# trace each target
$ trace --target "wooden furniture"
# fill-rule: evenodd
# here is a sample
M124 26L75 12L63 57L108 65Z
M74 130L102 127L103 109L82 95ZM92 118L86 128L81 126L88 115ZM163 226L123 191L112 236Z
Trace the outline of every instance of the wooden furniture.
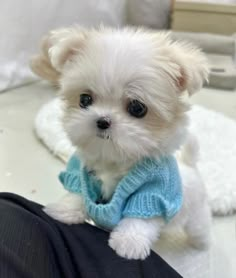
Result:
M236 32L236 5L228 4L223 5L217 4L198 3L194 1L185 1L175 1L175 4L173 5L172 20L171 26L173 30L179 31L200 32L221 34L230 35Z

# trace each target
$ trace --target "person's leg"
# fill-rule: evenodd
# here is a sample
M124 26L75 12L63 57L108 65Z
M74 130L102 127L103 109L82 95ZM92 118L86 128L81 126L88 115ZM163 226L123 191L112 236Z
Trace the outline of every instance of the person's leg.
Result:
M88 224L70 226L57 222L46 215L42 210L41 206L16 195L1 192L0 197L0 277L9 278L21 277L24 278L32 277L39 278L80 278L119 278L127 277L132 278L147 277L164 278L181 277L157 255L153 253L144 261L129 261L117 256L113 250L108 245L108 240L109 234L99 229Z
M58 236L57 228L49 221L43 218L43 214L41 211L41 206L26 200L18 196L11 194L4 193L0 195L0 277L20 277L24 278L31 277L60 277L60 264L58 270L56 266L57 262L57 254L53 253L60 249L64 249L59 239L58 244L54 249L55 241Z

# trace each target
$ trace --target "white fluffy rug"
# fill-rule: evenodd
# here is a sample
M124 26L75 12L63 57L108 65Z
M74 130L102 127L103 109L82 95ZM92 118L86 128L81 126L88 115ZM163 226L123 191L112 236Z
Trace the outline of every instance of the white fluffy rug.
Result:
M236 146L235 142L236 136L236 125L234 121L227 118L222 115L195 105L190 113L192 125L191 129L199 138L201 149L201 154L199 167L207 186L208 194L212 210L216 214L226 215L236 210L236 172L234 168L236 164ZM211 277L211 258L215 256L215 251L217 246L214 237L211 249L207 251L201 251L191 248L183 238L183 233L177 231L170 235L163 235L153 249L160 255L185 278L202 278ZM36 133L38 136L51 151L55 155L59 157L66 162L74 150L62 128L60 119L62 114L61 102L58 98L43 106L37 116L35 125Z
M199 168L207 187L208 195L213 214L224 215L229 214L236 210L236 122L220 114L198 106L194 106L190 112L191 122L191 129L197 136L199 140L201 151L200 155ZM60 119L62 112L60 99L56 99L43 106L39 112L36 119L35 127L37 135L52 152L66 162L74 150L71 144L63 130L61 124Z

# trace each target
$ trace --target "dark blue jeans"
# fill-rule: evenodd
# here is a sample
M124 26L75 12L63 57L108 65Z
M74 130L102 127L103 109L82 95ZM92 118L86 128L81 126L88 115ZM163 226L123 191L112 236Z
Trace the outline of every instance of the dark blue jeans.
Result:
M117 256L113 250L107 244L109 234L97 228L87 224L67 226L52 219L45 214L42 210L42 206L16 195L7 193L0 193L0 278L13 278L17 277L28 278L90 278L137 278L141 277L154 278L177 278L181 276L174 271L166 262L157 255L153 253L144 261L126 260Z

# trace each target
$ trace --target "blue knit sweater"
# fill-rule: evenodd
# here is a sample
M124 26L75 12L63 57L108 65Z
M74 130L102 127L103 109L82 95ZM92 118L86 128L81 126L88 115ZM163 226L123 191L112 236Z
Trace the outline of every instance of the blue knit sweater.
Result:
M72 156L67 166L67 170L60 173L59 178L62 183L67 190L74 193L82 194L84 198L86 208L88 215L97 225L106 229L112 229L123 217L144 218L150 218L158 216L162 217L167 221L171 219L180 209L182 204L182 198L181 181L177 164L175 158L171 156L162 158L158 160L151 158L147 158L138 163L120 180L110 201L106 203L101 203L102 196L101 191L101 181L97 180L93 173L88 171L81 163L77 156Z

